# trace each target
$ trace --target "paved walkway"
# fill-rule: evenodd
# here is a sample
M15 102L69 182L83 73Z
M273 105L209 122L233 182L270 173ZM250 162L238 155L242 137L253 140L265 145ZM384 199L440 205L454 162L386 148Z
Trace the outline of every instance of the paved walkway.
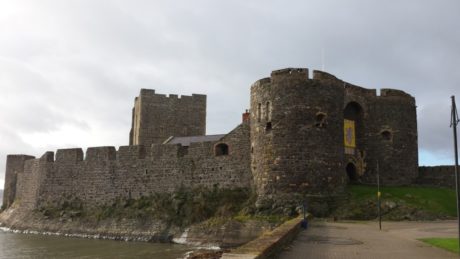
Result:
M418 238L431 237L457 237L457 226L456 221L424 222L382 222L382 231L378 231L378 222L347 222L336 223L330 222L312 221L309 229L301 232L295 241L283 252L279 256L280 259L323 259L330 258L338 259L353 258L362 258L409 259L413 258L420 259L426 258L428 259L459 258L456 254L436 248L417 240Z

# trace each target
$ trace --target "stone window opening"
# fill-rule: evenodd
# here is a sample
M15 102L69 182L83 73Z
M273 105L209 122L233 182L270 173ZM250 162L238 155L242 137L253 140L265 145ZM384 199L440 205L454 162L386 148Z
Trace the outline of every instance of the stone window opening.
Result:
M257 118L257 122L261 122L261 110L262 106L261 108L262 104L260 103L258 103L257 110L257 115L256 113Z
M326 127L325 126L326 124L327 114L322 112L318 112L316 115L316 118L315 127L320 128Z
M389 130L382 130L380 134L383 140L388 141L392 141L393 137L393 135L391 131Z
M267 122L271 122L272 112L271 103L269 102L267 102L266 105L265 118Z
M228 155L229 153L229 149L228 145L224 143L220 143L215 146L215 156L221 156Z
M272 129L272 123L271 122L267 122L266 125L266 126L265 128L266 132L270 132Z

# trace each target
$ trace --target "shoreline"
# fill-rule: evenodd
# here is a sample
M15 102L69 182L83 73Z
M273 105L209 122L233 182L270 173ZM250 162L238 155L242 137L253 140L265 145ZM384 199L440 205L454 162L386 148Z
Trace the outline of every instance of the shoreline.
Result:
M249 220L245 222L239 222L233 219L229 218L216 221L205 221L182 228L159 220L146 220L122 218L111 218L99 221L93 221L82 218L75 218L64 220L59 218L53 219L45 218L37 212L31 211L25 211L12 208L0 213L0 231L14 233L94 239L134 242L169 243L190 246L197 249L216 250L234 248L244 244L256 238L265 232L273 229L276 225L266 222L254 220Z

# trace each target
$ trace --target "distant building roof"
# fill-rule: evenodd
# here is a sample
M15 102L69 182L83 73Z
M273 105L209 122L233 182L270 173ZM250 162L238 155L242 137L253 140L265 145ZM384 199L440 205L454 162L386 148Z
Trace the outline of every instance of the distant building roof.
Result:
M189 146L191 142L192 143L202 142L217 141L221 139L221 138L225 136L225 134L219 134L215 135L210 135L198 136L178 137L171 137L166 140L163 144L180 144L183 146Z

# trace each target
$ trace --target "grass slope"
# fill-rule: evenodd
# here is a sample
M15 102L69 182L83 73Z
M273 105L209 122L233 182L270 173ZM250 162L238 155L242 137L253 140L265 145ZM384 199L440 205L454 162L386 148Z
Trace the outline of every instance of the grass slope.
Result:
M455 191L450 189L442 188L414 187L381 187L380 190L382 197L382 201L395 200L404 201L407 205L411 205L416 207L420 207L428 211L445 214L456 218L456 202ZM354 199L371 198L376 198L377 188L374 186L360 186L356 185L354 186L350 186L351 193Z
M411 220L426 219L439 219L456 217L456 199L455 191L450 189L442 188L414 187L380 187L381 196L382 212L384 219L391 220L400 220L407 219ZM341 205L335 214L340 218L359 219L372 219L377 217L377 190L376 186L355 185L349 185L347 189L349 199L345 204Z
M441 248L455 253L459 253L458 238L427 238L423 239L420 239L420 240L433 246Z

